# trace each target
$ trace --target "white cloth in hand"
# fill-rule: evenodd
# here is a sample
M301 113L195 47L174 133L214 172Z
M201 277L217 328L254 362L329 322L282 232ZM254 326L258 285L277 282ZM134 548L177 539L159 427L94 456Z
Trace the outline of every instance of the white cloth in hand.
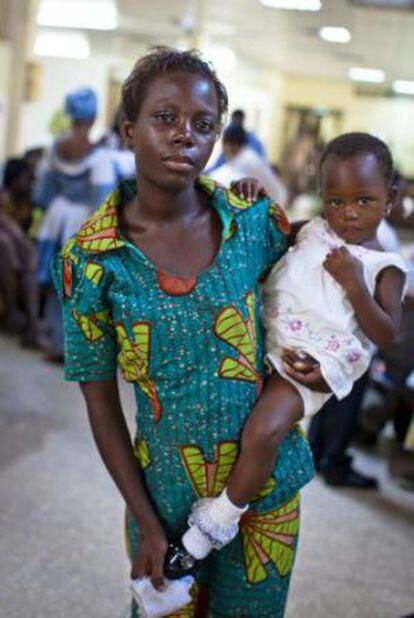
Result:
M139 615L143 618L160 618L168 615L180 609L186 605L192 600L189 591L194 582L193 576L185 576L178 580L173 580L165 579L166 586L165 590L161 591L156 590L148 577L140 578L131 581L131 588L133 597L139 608Z

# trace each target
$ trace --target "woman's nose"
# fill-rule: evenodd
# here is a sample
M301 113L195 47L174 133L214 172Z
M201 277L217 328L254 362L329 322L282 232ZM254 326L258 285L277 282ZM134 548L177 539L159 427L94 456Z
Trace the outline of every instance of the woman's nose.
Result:
M179 123L173 137L175 143L182 143L188 146L193 145L193 137L191 128L191 124L187 119L182 119Z

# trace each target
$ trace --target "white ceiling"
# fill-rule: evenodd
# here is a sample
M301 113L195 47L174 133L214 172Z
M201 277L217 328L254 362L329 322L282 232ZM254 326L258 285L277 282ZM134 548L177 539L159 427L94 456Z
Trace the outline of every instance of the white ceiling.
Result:
M198 24L203 34L210 42L228 45L246 62L277 69L281 73L345 79L351 65L384 69L388 82L396 79L414 79L414 10L408 11L357 7L346 0L322 0L322 10L317 13L268 9L255 0L118 0L121 17L117 34L139 43L158 44L174 44L185 36L184 25L200 10ZM345 45L324 42L317 37L318 27L325 26L345 26L352 32L352 41Z

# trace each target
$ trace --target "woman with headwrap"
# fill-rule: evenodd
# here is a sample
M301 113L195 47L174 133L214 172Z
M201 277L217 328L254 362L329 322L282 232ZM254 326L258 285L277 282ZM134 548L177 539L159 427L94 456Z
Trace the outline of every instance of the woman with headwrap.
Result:
M39 234L38 282L47 290L45 317L48 324L50 343L49 355L51 359L59 359L63 356L62 331L59 305L51 286L50 267L51 258L55 251L65 244L70 237L77 233L82 224L112 189L117 180L117 176L110 152L104 147L94 145L90 139L90 132L97 114L97 99L94 91L89 88L81 88L67 95L65 101L65 111L71 120L71 128L68 134L56 140L47 153L41 165L35 186L33 198L36 205L46 210Z

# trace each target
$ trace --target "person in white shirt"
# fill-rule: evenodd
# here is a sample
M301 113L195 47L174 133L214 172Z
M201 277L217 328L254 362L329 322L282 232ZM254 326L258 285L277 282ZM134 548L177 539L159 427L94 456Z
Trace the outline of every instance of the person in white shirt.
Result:
M223 148L226 159L226 163L210 173L210 177L225 186L230 187L232 183L246 177L255 177L261 185L265 187L269 196L276 202L282 206L287 206L287 191L283 184L267 162L254 151L248 144L248 138L247 133L241 126L235 125L230 125L225 131L223 135Z

